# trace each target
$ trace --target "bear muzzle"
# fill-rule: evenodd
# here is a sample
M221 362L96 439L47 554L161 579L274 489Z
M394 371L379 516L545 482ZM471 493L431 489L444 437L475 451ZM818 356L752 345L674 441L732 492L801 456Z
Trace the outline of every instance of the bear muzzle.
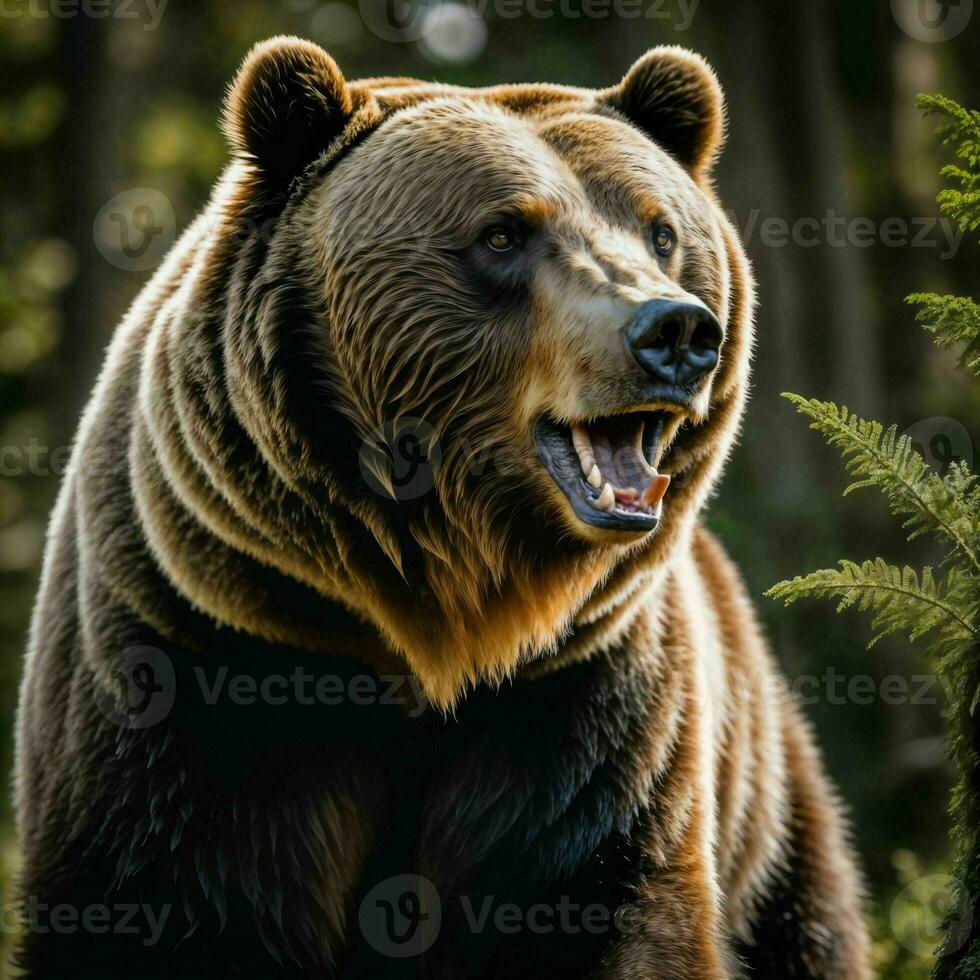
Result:
M627 331L627 343L631 354L643 370L656 382L680 388L693 385L714 369L718 365L719 352L724 335L722 327L713 313L700 302L653 299L642 304Z

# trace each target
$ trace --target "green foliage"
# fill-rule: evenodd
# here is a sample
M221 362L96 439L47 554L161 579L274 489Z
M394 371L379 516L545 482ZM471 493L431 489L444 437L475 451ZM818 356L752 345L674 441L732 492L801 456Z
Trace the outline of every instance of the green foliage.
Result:
M884 493L893 514L901 519L910 539L929 532L947 543L973 571L980 573L977 532L980 527L980 483L964 463L953 463L944 477L931 470L906 436L898 436L896 425L886 428L877 421L860 419L845 407L792 394L784 394L802 413L812 417L811 427L821 432L829 444L840 448L848 473L856 479L843 491L845 495L863 487L877 487Z
M775 585L767 594L788 604L807 597L838 599L838 612L854 607L871 615L872 644L887 634L904 633L911 641L921 640L951 694L948 709L948 746L959 773L951 804L957 853L952 875L958 895L956 909L946 920L946 937L935 971L936 978L980 977L980 564L980 483L965 463L955 461L943 475L931 469L908 438L874 420L866 420L835 404L787 393L787 397L831 446L839 448L852 481L843 493L870 487L879 489L910 540L926 534L941 544L946 553L938 570L895 565L879 557L861 562L841 560L837 568L819 570ZM966 230L980 229L980 112L963 108L944 96L920 96L919 107L945 119L937 131L945 144L952 144L960 164L944 166L942 175L960 185L942 190L937 199L943 211ZM906 300L920 307L916 316L943 349L960 348L960 368L980 378L980 305L968 297L913 293Z
M859 564L843 559L837 569L823 569L775 586L769 594L790 603L804 597L839 598L838 613L853 606L872 614L873 643L892 632L904 632L913 642L933 631L939 631L933 642L953 650L977 634L971 620L973 604L968 578L953 571L937 584L932 568L927 566L919 573L909 566L900 568L879 558Z
M959 188L946 188L938 195L937 200L942 210L966 230L977 230L980 226L980 111L962 107L953 100L941 95L921 95L917 103L926 113L943 116L945 120L936 130L943 143L955 145L955 154L965 165L948 164L941 169L941 175L959 183Z
M947 350L962 346L959 367L980 377L980 305L967 297L943 296L931 293L913 293L906 298L907 302L921 307L916 314L916 320L934 335L938 344Z

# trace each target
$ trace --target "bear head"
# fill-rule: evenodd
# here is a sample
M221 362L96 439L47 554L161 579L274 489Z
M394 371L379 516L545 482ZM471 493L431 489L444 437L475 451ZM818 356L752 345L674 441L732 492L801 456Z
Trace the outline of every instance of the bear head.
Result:
M315 44L279 37L254 48L229 91L223 125L236 158L216 195L227 228L207 262L224 310L225 380L235 415L277 480L296 490L315 519L282 547L315 555L325 574L316 586L372 625L417 674L433 702L449 706L469 683L503 678L668 569L672 550L682 546L734 440L747 386L753 297L747 261L714 193L710 174L724 136L723 98L715 76L699 56L675 47L653 48L616 85L600 90L526 84L473 90L394 77L347 82L335 62Z

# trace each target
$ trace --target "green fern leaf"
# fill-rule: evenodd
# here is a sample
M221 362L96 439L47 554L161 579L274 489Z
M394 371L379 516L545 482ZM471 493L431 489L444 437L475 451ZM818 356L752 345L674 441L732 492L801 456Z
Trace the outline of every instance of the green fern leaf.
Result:
M945 583L937 583L931 568L927 566L918 573L910 567L898 568L879 558L859 564L843 559L837 569L823 569L775 585L766 594L770 597L783 600L787 605L803 598L837 598L839 612L853 607L872 614L872 645L885 636L895 632L902 632L914 641L938 629L943 646L962 643L976 635L972 617L973 608L959 583L960 576L951 571Z
M943 120L936 131L944 144L953 145L956 156L965 166L950 164L943 167L940 172L942 176L959 184L959 188L945 188L936 198L943 212L952 217L956 223L966 230L980 229L980 175L977 171L980 166L980 111L966 108L942 95L920 95L918 105L928 115L939 115Z
M906 302L922 307L916 312L916 320L935 336L937 344L947 350L963 344L964 348L960 355L959 366L980 377L980 305L967 297L943 296L931 293L913 293L906 298Z
M852 481L844 491L845 495L864 487L877 487L882 491L893 514L901 518L910 540L924 533L932 533L950 546L950 554L958 553L968 564L973 573L980 575L977 541L980 528L980 487L976 476L964 466L954 464L944 478L930 469L907 436L899 436L895 425L887 428L877 421L863 419L836 404L787 393L783 396L792 402L800 413L810 417L812 428L822 433L827 442L840 450Z

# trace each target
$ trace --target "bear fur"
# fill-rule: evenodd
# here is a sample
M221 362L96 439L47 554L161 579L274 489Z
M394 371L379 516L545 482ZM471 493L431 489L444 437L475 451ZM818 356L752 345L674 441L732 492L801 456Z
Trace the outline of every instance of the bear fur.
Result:
M862 889L839 808L812 739L768 653L738 575L698 517L735 439L748 385L753 308L751 271L710 183L725 124L717 78L699 56L672 46L649 51L616 86L596 91L547 84L468 89L393 77L350 82L317 45L280 37L253 49L230 90L222 123L234 156L208 204L145 288L117 331L81 426L50 530L18 711L16 797L24 861L19 884L26 920L16 955L26 978L469 978L868 978ZM617 529L580 517L533 439L538 420L567 427L630 411L656 413L658 470L672 477L657 527ZM675 397L653 392L622 340L628 323L649 299L699 302L723 333L717 368ZM50 928L53 907L102 911L107 927ZM399 455L410 442L424 485L405 488ZM590 909L601 924L556 923L555 910ZM524 927L500 927L493 910L516 906ZM377 909L399 927L378 937ZM405 875L413 886L388 897Z

